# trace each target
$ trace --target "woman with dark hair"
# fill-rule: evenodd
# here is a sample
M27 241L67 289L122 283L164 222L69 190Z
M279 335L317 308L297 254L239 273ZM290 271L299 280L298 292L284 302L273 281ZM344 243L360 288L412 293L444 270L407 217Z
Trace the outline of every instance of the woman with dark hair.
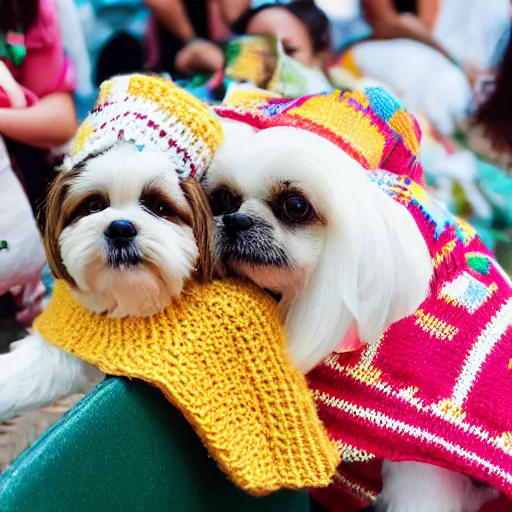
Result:
M481 105L478 110L476 116L476 122L484 128L484 131L496 150L505 152L512 153L512 98L511 94L512 88L512 38L509 34L507 46L497 72L493 91Z
M262 35L267 34L275 35L280 39L286 54L309 67L322 67L329 48L329 22L327 16L315 4L313 0L296 0L288 3L273 2L264 4L256 8L248 10L232 23L232 28L235 33L242 34ZM224 1L220 0L221 6Z
M18 320L28 323L37 312L44 289L40 282L41 271L45 263L44 253L34 217L33 210L42 197L46 184L51 178L51 167L47 162L48 150L54 149L70 140L74 135L77 125L72 95L74 84L74 73L70 63L66 60L62 46L57 6L54 0L0 0L0 295L9 294L14 302ZM15 167L20 172L18 177L15 172ZM20 181L24 183L25 191Z

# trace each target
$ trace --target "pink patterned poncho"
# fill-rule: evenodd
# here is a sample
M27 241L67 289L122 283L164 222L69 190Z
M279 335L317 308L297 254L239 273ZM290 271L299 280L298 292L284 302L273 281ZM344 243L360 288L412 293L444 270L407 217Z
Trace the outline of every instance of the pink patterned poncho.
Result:
M424 462L449 468L490 484L512 497L512 287L509 279L468 223L449 214L424 188L423 171L418 159L420 135L416 120L382 89L371 88L362 93L337 92L292 100L261 98L217 108L221 116L247 123L259 130L282 125L310 131L328 139L361 163L374 184L409 211L428 244L434 269L429 296L414 314L391 325L376 345L356 351L335 353L309 374L309 383L314 392L320 416L338 447L343 461L334 485L316 496L333 510L340 510L340 492L368 499L378 495L380 481L364 479L364 465L370 466L381 459Z

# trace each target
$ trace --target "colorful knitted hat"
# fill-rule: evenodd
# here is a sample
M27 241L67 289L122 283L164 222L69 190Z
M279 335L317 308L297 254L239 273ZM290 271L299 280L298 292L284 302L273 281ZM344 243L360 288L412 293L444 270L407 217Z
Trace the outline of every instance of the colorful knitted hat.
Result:
M65 168L70 170L90 155L107 150L120 141L132 141L141 151L145 146L171 152L179 164L176 169L180 177L195 177L199 179L208 167L216 149L222 142L222 130L213 112L202 102L167 79L155 76L134 74L115 77L105 82L101 86L98 98L92 111L79 128L71 155L65 162Z
M215 109L220 116L249 124L258 130L276 127L291 127L309 131L332 142L363 165L367 169L382 169L401 174L407 174L416 181L423 182L423 171L418 158L421 134L417 121L388 93L380 87L371 87L361 91L350 92L338 90L332 93L306 96L297 99L269 98L267 92L248 91L232 88L226 97L223 104Z

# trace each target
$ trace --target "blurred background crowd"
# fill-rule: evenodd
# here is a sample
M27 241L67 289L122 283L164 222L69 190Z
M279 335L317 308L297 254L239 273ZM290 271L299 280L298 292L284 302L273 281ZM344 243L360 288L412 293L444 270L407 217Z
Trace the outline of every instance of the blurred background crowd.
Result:
M512 104L508 92L512 83L512 52L510 48L511 0L302 0L282 1L250 0L0 0L0 334L0 352L28 325L41 308L51 288L36 220L36 210L78 123L93 105L97 85L113 74L144 70L168 75L206 102L221 102L232 83L248 83L273 93L293 97L340 88L351 89L381 84L417 116L423 131L421 153L429 185L450 210L472 221L487 245L496 250L503 265L511 270L512 196L511 155L512 139ZM496 88L492 101L485 101Z

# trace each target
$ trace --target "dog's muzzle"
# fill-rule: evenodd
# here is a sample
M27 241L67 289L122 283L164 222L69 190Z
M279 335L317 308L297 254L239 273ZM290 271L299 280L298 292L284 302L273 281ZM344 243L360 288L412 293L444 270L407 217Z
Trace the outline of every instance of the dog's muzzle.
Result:
M104 234L107 241L107 259L109 266L114 268L129 267L139 264L142 260L142 254L134 242L137 234L137 230L132 222L125 220L116 220L109 225Z
M278 267L288 267L288 259L284 250L276 242L273 235L273 228L265 222L251 216L239 213L231 213L216 219L215 224L215 245L217 256L220 262L228 266L233 263L242 263L252 265Z

